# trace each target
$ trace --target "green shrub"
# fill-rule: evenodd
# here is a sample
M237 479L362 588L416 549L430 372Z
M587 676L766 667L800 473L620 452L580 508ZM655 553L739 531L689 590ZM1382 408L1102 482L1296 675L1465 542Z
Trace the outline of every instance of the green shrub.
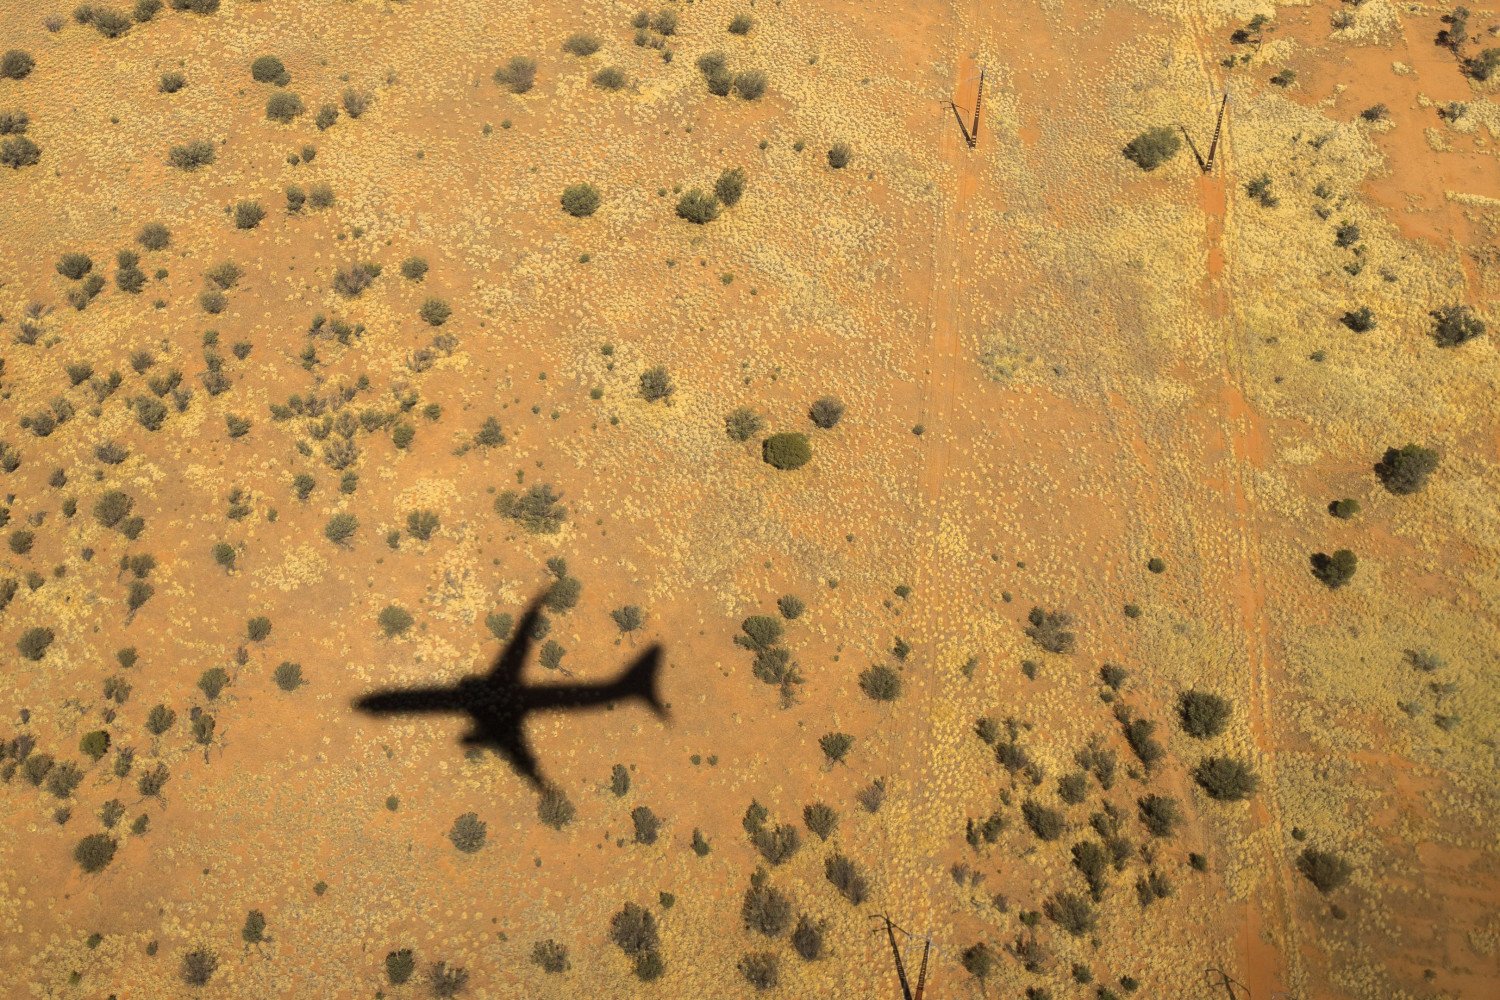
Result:
M536 60L522 56L514 56L503 66L496 69L493 76L495 82L516 94L522 94L531 90L534 86L536 70Z
M773 952L752 952L742 956L738 963L737 967L746 981L757 990L764 991L776 988L779 983L779 957Z
M1214 756L1203 759L1193 773L1195 780L1213 799L1224 801L1241 801L1250 797L1258 789L1259 779L1255 772L1244 762L1228 757Z
M477 814L471 812L458 816L447 836L456 849L464 853L476 853L485 845L487 834L487 823L478 819Z
M228 673L221 667L213 667L204 671L200 677L197 685L209 700L216 700L229 682Z
M531 954L531 961L549 974L561 974L567 972L570 967L567 947L552 939L535 942Z
M378 615L378 623L387 638L403 635L408 631L414 622L409 612L397 605L392 604L384 608Z
M285 692L294 691L304 683L301 665L294 662L284 661L275 669L273 677L278 688Z
M1191 736L1202 739L1216 737L1225 729L1231 713L1230 703L1222 697L1211 693L1190 690L1183 693L1179 699L1178 710L1183 729Z
M278 91L269 98L266 104L265 114L268 119L285 124L289 123L306 111L300 97L289 91Z
M1182 815L1175 799L1165 796L1150 794L1138 800L1138 809L1141 822L1153 836L1161 838L1170 838L1182 820Z
M602 46L603 42L598 36L591 33L575 33L567 38L563 44L563 49L570 54L581 57L587 57L597 52Z
M340 513L333 516L327 523L324 530L325 537L335 544L343 545L354 534L358 526L358 521L353 514L345 513Z
M39 626L27 629L19 637L17 643L17 649L24 659L35 662L41 660L56 637L50 628Z
M159 251L165 249L170 243L170 232L164 224L152 222L147 224L141 228L136 237L137 242L149 251Z
M763 460L779 470L788 471L802 467L811 459L812 453L809 440L806 435L798 432L781 432L768 437L762 442Z
M431 326L438 327L442 326L452 316L452 308L444 301L437 298L427 298L419 310L419 315L422 320Z
M35 60L29 53L22 50L14 49L5 52L0 58L0 77L13 80L21 80L28 76L35 67Z
M753 878L742 899L741 916L745 928L769 937L775 937L785 932L790 925L793 917L793 905L790 899L766 881L762 870Z
M845 142L835 142L828 151L827 156L830 167L834 169L844 169L852 159L852 148Z
M71 280L80 280L93 269L93 263L90 257L84 253L71 252L62 254L56 266L57 273Z
M567 187L563 192L560 200L563 208L568 214L576 218L584 218L592 215L599 207L601 200L599 192L592 184L580 183Z
M716 198L695 187L690 189L680 197L676 207L677 216L697 225L703 225L718 218L720 207Z
M0 166L16 169L36 165L41 157L41 148L25 135L13 135L0 142Z
M618 91L626 87L629 81L624 70L616 66L609 66L596 71L590 78L591 84L597 88L612 92Z
M1024 631L1038 646L1046 651L1058 654L1070 654L1073 650L1077 634L1071 630L1073 623L1073 616L1067 612L1046 610L1039 607L1033 607L1028 616L1028 626Z
M649 403L670 398L675 391L675 386L666 368L658 366L643 372L640 377L639 390L640 396Z
M1162 126L1149 129L1132 139L1123 149L1124 156L1145 171L1153 171L1170 160L1180 151L1181 141L1175 131L1169 127Z
M645 616L641 608L635 605L627 605L610 612L611 618L621 633L628 633L638 630L644 626Z
M902 688L901 676L896 670L884 665L873 665L859 675L859 684L861 689L870 699L881 702L892 702L899 698Z
M30 125L29 117L26 112L19 110L0 112L0 135L18 135L24 133Z
M372 100L369 94L348 87L341 95L341 102L345 113L352 119L359 119L370 107Z
M1500 69L1500 47L1490 47L1483 50L1473 57L1466 60L1463 65L1466 73L1473 78L1482 82L1490 80Z
M152 708L147 717L146 728L153 736L160 736L170 729L175 722L176 714L173 710L162 704L158 704Z
M566 519L567 509L559 504L562 495L556 492L550 484L535 484L526 493L519 496L511 491L506 491L497 496L494 507L497 513L518 522L528 531L535 534L556 534Z
M538 803L538 817L541 822L556 830L561 830L575 818L576 810L563 791L555 787L549 786L542 791Z
M764 427L764 421L752 410L746 407L740 407L725 416L725 428L727 436L734 441L743 442L758 434Z
M634 839L637 844L650 845L657 841L662 820L654 814L650 808L645 806L639 806L631 811L631 817L634 828Z
M215 162L216 155L214 147L210 143L199 140L182 145L170 147L167 160L171 166L187 171L192 171Z
M1066 828L1065 818L1061 812L1044 805L1034 800L1029 799L1023 804L1022 811L1023 817L1028 826L1037 837L1044 841L1053 841L1059 838Z
M385 960L385 970L388 981L392 985L399 986L407 983L415 970L415 959L411 949L400 949L388 953Z
M869 890L868 881L852 860L835 851L825 861L825 877L852 905L859 906L868 896Z
M74 850L74 858L79 867L89 874L100 872L110 864L114 857L118 844L115 839L105 834L97 833L86 836L79 841Z
M1340 322L1349 329L1355 332L1362 333L1374 329L1377 325L1377 321L1373 312L1367 307L1360 307L1345 313L1340 317Z
M1345 498L1331 501L1328 508L1330 514L1335 517L1344 520L1350 519L1359 514L1361 507L1357 500L1350 498Z
M1477 316L1468 305L1449 305L1435 310L1430 314L1435 321L1434 338L1440 347L1455 347L1483 335L1486 330L1486 323Z
M725 169L715 183L714 194L715 198L725 206L734 207L742 198L746 182L746 175L742 168L736 168Z
M324 103L319 109L315 116L314 122L316 127L319 131L325 131L337 122L339 115L338 109L332 103Z
M768 78L765 72L757 69L751 69L735 74L731 85L734 92L741 98L748 101L754 101L763 96L768 84Z
M1304 849L1297 861L1297 868L1314 886L1319 892L1325 895L1345 885L1352 873L1352 867L1347 860L1336 854L1308 847Z
M251 200L238 202L235 207L233 215L236 228L242 230L247 230L256 228L264 218L266 213L259 202Z
M161 0L137 0L133 13L134 19L140 23L146 23L152 20L161 10L163 6Z
M782 617L790 621L800 618L807 608L804 601L794 595L785 595L777 600L778 609Z
M824 429L830 429L837 425L843 416L845 409L844 404L838 399L834 397L822 397L813 403L809 412L809 418L818 427Z
M1388 491L1397 495L1409 495L1420 491L1425 485L1428 478L1438 465L1439 457L1437 451L1409 443L1399 448L1388 449L1381 460L1374 467L1377 476Z
M1087 899L1074 893L1064 891L1057 893L1045 902L1044 911L1050 920L1072 936L1080 937L1091 932L1097 925L1097 915Z
M1324 553L1316 553L1311 558L1312 571L1314 576L1331 589L1337 589L1347 584L1353 577L1357 569L1358 560L1356 555L1348 549L1338 549L1331 555Z
M747 35L751 31L754 22L748 14L743 13L739 13L732 18L728 26L729 33L741 36Z
M401 265L400 270L403 277L410 281L417 282L422 281L429 268L426 260L420 257L412 256L404 260Z
M189 985L202 988L209 982L217 968L219 960L217 954L207 949L200 948L189 952L184 955L180 972L181 978ZM175 9L186 0L174 0ZM218 0L212 0L216 5Z
M80 741L80 750L93 761L97 762L108 752L110 745L110 737L108 732L104 730L97 730L87 733Z
M261 83L269 83L281 87L287 86L291 80L290 76L281 60L273 55L265 55L255 59L251 65L251 74L254 81Z

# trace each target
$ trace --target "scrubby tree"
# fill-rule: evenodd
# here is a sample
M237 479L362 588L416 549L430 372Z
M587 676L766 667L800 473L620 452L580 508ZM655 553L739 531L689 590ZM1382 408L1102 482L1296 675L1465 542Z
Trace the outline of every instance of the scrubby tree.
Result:
M837 425L843 416L845 409L844 404L838 399L834 397L822 397L813 403L809 411L809 419L818 427L824 429L830 429Z
M621 633L629 633L638 630L644 626L645 616L641 608L635 605L627 605L610 612L611 618Z
M273 55L265 55L257 58L251 63L251 74L254 81L262 83L269 83L284 87L291 82L291 77L281 60Z
M400 949L389 952L386 957L384 965L388 982L392 985L397 986L403 985L408 982L415 970L415 958L411 949Z
M670 375L665 367L658 366L641 373L639 390L640 396L649 403L670 398L675 393L675 385Z
M12 49L5 52L0 58L0 77L13 80L20 80L26 78L33 70L35 66L35 60L27 51L16 49Z
M17 640L17 650L24 659L31 661L40 661L45 655L48 649L56 637L51 629L43 626L37 626L25 630Z
M1381 461L1374 466L1375 473L1387 490L1395 495L1411 495L1421 490L1439 463L1439 457L1437 451L1409 442L1401 448L1388 448Z
M1258 776L1248 764L1237 759L1221 756L1213 756L1203 759L1194 772L1194 778L1210 797L1223 801L1241 801L1248 798L1257 791L1259 784Z
M901 675L889 666L876 664L861 673L859 677L859 684L862 691L873 700L881 702L893 702L900 696L902 689Z
M1330 555L1326 553L1315 553L1310 559L1313 575L1331 589L1337 589L1347 584L1353 577L1357 569L1358 561L1357 556L1349 549L1339 549Z
M1435 322L1434 331L1434 338L1440 347L1455 347L1483 335L1486 330L1486 324L1467 305L1448 305L1435 310L1431 314Z
M506 64L496 69L493 76L494 82L516 94L524 94L534 87L537 64L534 59L523 56L514 56L508 60Z
M573 820L576 814L576 809L562 790L554 786L549 786L541 792L538 802L538 818L546 825L556 830L561 830Z
M704 225L718 218L720 207L718 199L696 187L690 189L681 196L676 207L676 214L681 218L698 225Z
M1027 626L1025 632L1041 649L1058 654L1068 654L1073 651L1077 633L1072 632L1073 618L1068 612L1058 611L1049 611L1039 607L1033 607L1029 613Z
M74 850L74 859L85 872L92 874L102 871L113 859L117 849L118 842L107 834L97 833L86 836L79 841Z
M714 195L724 206L733 207L740 201L743 195L746 181L746 176L744 170L736 167L724 170L715 184Z
M828 151L827 157L830 167L834 169L844 169L851 160L853 155L852 148L845 142L835 142Z
M1229 701L1213 693L1190 690L1183 693L1179 700L1178 711L1184 731L1196 738L1205 739L1219 735L1227 724L1231 711Z
M286 125L305 112L305 107L299 96L289 91L279 91L271 96L268 100L265 108L266 118Z
M1344 885L1352 873L1352 867L1349 862L1337 854L1309 847L1304 849L1297 861L1297 868L1322 895L1330 893Z
M1180 151L1181 143L1176 132L1169 127L1161 126L1146 130L1131 140L1123 149L1124 156L1143 170L1153 171L1171 159Z
M403 635L410 629L414 621L410 613L400 606L393 604L385 607L378 615L378 623L387 638Z
M777 469L787 471L798 469L810 461L812 454L810 442L806 435L798 432L779 432L768 437L762 443L763 461Z
M582 218L590 216L597 210L601 202L600 194L592 184L581 183L568 186L562 193L561 202L563 209L570 215L576 218Z
M478 852L485 844L487 836L487 824L478 818L476 813L470 812L461 815L456 819L448 834L448 838L459 851L470 854Z
M219 961L217 954L205 948L198 948L186 953L183 957L180 973L182 979L189 985L200 988L207 985L217 969Z
M725 416L725 430L728 437L733 441L743 442L758 434L764 428L764 423L760 416L748 407L739 407Z
M340 513L333 516L325 525L324 534L327 539L337 545L343 545L352 537L358 527L358 521L353 514L345 513Z
M531 954L531 962L549 974L561 974L569 971L570 965L568 948L554 939L545 939L534 943Z

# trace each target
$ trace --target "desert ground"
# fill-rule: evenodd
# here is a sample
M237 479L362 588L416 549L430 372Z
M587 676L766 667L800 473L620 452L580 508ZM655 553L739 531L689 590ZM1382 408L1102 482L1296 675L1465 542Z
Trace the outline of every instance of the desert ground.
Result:
M663 5L458 0L113 0L74 9L45 0L0 1L0 816L0 994L19 997L901 997L891 939L930 998L1469 998L1500 995L1500 406L1500 8L1390 2L689 0ZM536 594L547 595L525 682L599 684L658 642L665 718L634 702L529 718L541 789L464 735L462 714L369 716L353 702L378 689L451 683L487 668Z

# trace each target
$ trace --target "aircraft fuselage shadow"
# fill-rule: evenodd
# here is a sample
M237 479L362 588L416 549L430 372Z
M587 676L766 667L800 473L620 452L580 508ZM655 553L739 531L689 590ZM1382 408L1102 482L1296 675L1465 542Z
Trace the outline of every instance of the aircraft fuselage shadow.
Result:
M376 690L354 701L357 710L372 715L439 713L466 713L471 719L471 729L462 739L463 745L489 747L505 757L519 774L539 788L545 785L537 759L524 734L522 724L530 713L538 711L571 711L603 708L624 701L640 699L662 718L668 715L658 689L663 647L655 643L638 656L614 680L598 684L524 684L520 678L533 642L532 634L540 609L540 599L533 602L487 673L467 677L453 685Z

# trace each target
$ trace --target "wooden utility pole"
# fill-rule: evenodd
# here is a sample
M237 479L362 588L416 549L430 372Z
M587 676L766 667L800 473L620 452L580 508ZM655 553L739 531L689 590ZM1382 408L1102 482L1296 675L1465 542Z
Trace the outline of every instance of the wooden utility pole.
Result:
M1229 94L1227 87L1222 98L1210 147L1206 159L1199 151L1190 134L1180 122L1179 128L1187 142L1202 172L1206 174L1212 172L1222 129Z
M869 919L883 921L895 964L899 982L902 992L903 1000L923 1000L927 975L928 962L932 943L930 938L926 939L915 993L913 993L906 971L900 948L895 937L895 932L899 930L910 936L905 930L900 928L885 914L872 915Z
M985 67L981 66L972 121L972 126L969 130L967 138L970 148L976 148L978 140L985 74Z

